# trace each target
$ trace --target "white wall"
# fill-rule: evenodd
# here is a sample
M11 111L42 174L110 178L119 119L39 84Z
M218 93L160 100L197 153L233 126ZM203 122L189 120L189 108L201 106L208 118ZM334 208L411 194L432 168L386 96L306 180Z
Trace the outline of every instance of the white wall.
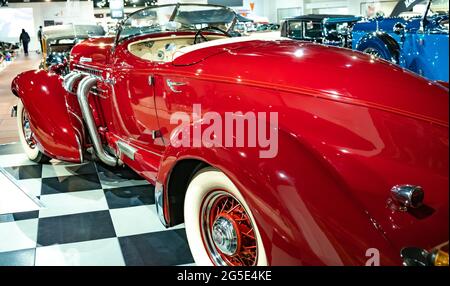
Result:
M30 47L31 50L39 49L39 45L37 39L37 33L39 26L44 26L44 20L51 20L65 24L75 23L78 24L91 24L95 23L93 2L89 1L70 1L66 2L53 2L31 3L9 3L9 8L33 8L33 19L34 25L33 30L27 30L31 38ZM22 27L16 27L18 31L16 38L4 38L4 40L0 34L0 40L12 42L17 42L21 31Z

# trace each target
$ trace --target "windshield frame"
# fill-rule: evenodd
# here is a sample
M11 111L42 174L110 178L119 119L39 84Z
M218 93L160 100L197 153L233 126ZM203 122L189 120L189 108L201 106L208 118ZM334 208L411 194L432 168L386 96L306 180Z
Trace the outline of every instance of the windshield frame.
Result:
M170 19L171 22L175 18L180 7L185 6L196 6L203 7L222 8L227 10L233 13L234 17L232 21L230 26L227 31L228 32L232 31L237 22L238 17L236 12L232 9L228 7L220 5L211 4L195 3L178 3L174 4L167 4L150 6L136 11L132 13L126 18L118 22L116 32L114 44L114 48L122 42L139 36L146 35L144 34L131 35L120 39L120 35L123 29L123 24L136 14L146 10L168 7L172 6L174 9ZM196 28L191 31L198 31Z

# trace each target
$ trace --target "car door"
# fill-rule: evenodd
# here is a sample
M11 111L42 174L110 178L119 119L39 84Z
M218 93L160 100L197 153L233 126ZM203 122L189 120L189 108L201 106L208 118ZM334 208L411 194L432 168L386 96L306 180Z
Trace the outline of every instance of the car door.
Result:
M154 75L154 63L150 61L140 59L127 51L128 49L118 46L114 54L114 58L112 68L111 104L113 112L113 119L116 132L122 142L122 146L139 155L138 158L130 158L143 161L137 163L148 165L144 169L149 167L156 172L159 164L160 158L165 148L163 139L159 135L160 132L155 104Z
M403 55L405 63L405 67L414 72L429 79L436 80L448 81L449 77L448 66L448 46L449 48L448 34L438 33L425 33L418 31L414 33L408 33L406 37L405 43L403 46Z

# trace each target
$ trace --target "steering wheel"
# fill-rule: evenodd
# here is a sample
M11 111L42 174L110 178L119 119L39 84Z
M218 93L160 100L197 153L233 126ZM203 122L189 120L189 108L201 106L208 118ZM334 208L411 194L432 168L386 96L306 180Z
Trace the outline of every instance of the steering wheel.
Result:
M208 27L207 27L199 29L196 34L194 40L194 44L200 43L198 41L199 37L201 37L204 41L208 41L208 39L201 33L205 31L215 30L213 31L218 31L228 37L232 37L228 32L221 29L217 27L212 26Z

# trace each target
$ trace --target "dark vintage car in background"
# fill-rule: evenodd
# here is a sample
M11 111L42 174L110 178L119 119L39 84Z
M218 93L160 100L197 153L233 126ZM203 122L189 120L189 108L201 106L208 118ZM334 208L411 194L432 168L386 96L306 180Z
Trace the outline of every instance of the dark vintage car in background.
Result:
M282 23L281 36L297 40L310 41L334 46L350 48L352 47L352 37L351 30L354 24L362 19L360 17L349 15L333 15L317 14L315 15L306 15L287 19Z
M367 53L384 59L397 64L418 74L432 80L449 81L449 21L448 10L445 14L432 12L432 1L424 1L417 1L404 9L399 9L395 8L392 15L386 18L382 17L363 21L356 24L353 28L353 49ZM423 4L428 4L425 13L419 17L407 18L399 16L404 12L412 9L414 5ZM404 7L404 1L400 1L397 7Z
M262 24L258 26L257 25L256 32L272 31L276 31L280 30L280 26L279 24L275 24L272 23L268 24Z
M72 48L78 43L89 38L102 36L106 35L104 30L101 26L95 25L86 25L68 24L66 25L58 25L46 27L43 28L42 37L42 42L43 52L40 67L41 68L46 70L51 67L56 68L63 67L63 63L68 60L68 57Z
M29 158L43 164L51 158L78 163L95 159L114 167L127 166L155 185L155 203L160 220L167 228L184 223L192 255L198 265L366 265L368 252L378 251L381 265L441 264L447 257L449 234L449 129L448 87L429 81L395 65L360 52L283 38L259 39L248 37L232 38L229 32L236 21L235 12L223 6L178 4L149 7L132 14L119 26L116 37L103 37L85 40L72 48L68 65L70 73L64 77L52 70L27 71L18 75L12 82L12 91L19 99L17 116L20 140ZM171 143L184 132L212 125L203 115L213 113L223 118L235 112L235 121L248 113L277 114L278 122L261 132L276 133L277 152L270 158L260 158L260 148L221 144L196 146L191 137L185 146ZM181 114L187 116L187 121L179 126L171 121ZM218 131L206 141L223 137ZM201 106L201 111L195 116L195 105ZM269 117L260 120L265 124Z

